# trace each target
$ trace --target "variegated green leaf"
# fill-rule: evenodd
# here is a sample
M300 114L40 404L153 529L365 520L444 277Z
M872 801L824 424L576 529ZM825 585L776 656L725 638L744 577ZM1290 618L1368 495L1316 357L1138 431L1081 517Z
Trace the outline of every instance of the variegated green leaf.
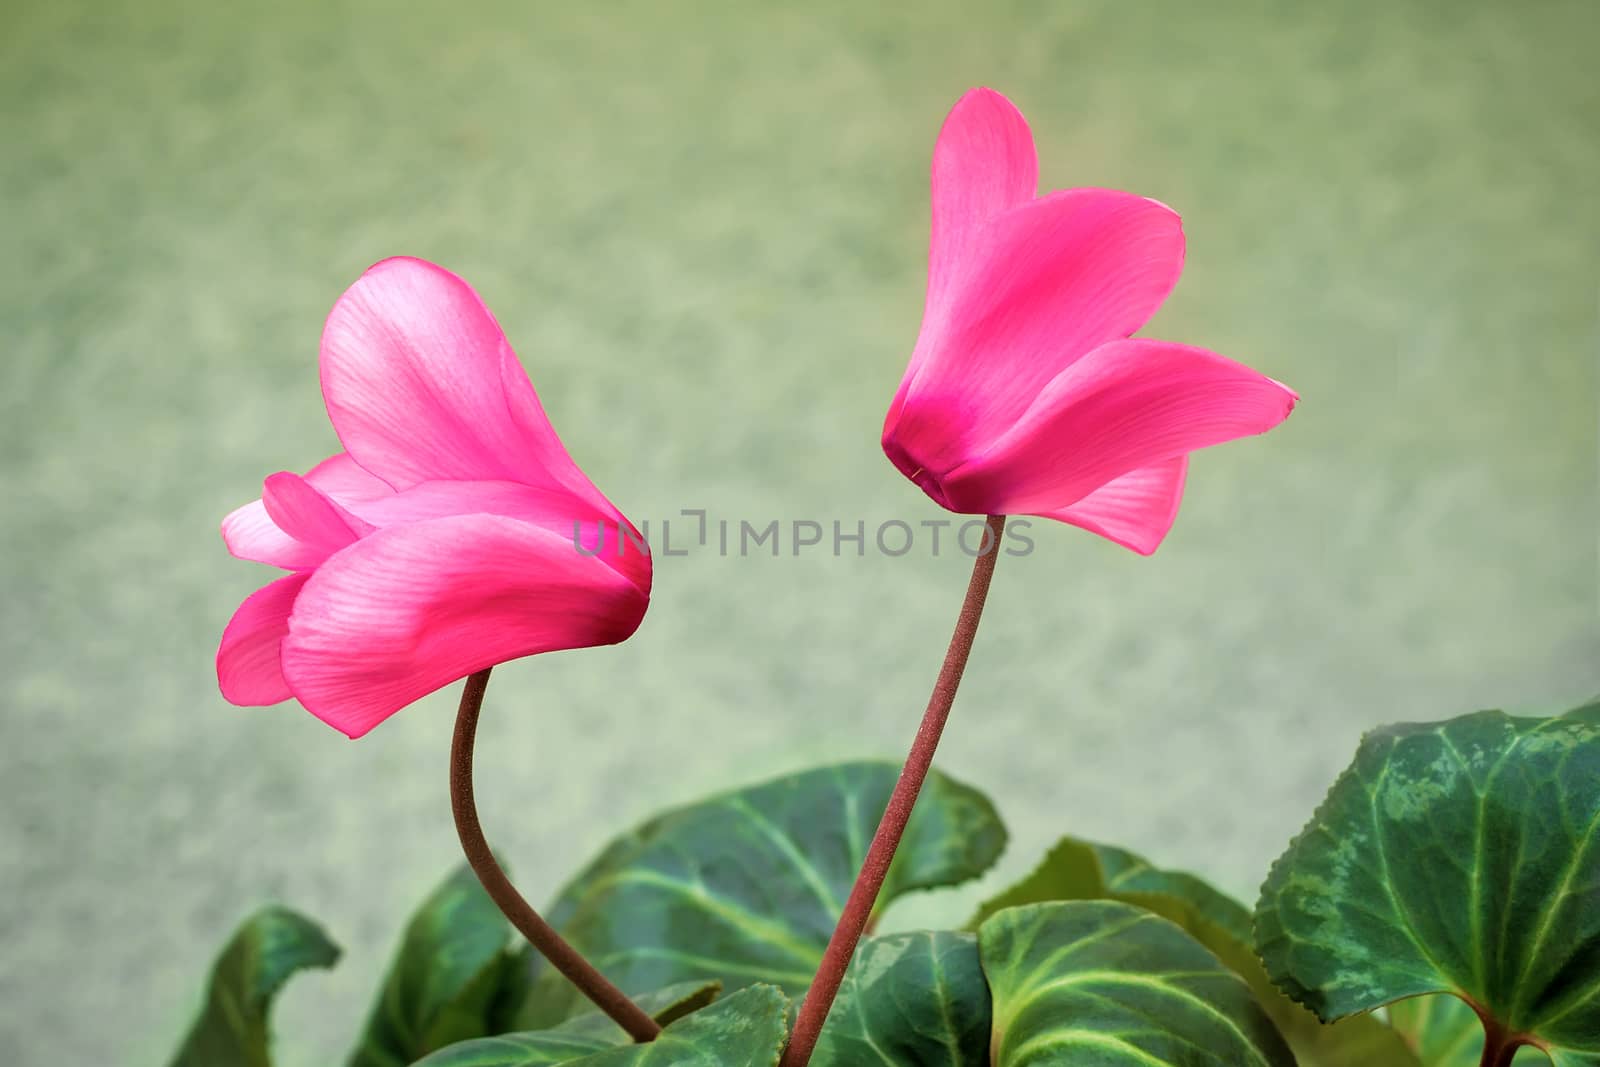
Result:
M882 936L861 942L830 1012L811 1061L813 1067L981 1067L986 1064L991 1025L990 997L978 956L977 939L973 934L950 932L918 932Z
M625 1046L572 1061L573 1067L771 1067L776 1064L787 1039L789 1004L782 992L771 985L757 984L741 990L666 1027L652 1043Z
M629 1043L631 1038L612 1020L598 1010L577 1016L553 1029L509 1033L459 1042L438 1050L416 1063L415 1067L547 1067ZM664 1027L714 1001L720 986L714 983L684 983L634 998L638 1005Z
M660 1025L665 1026L714 1002L723 988L719 981L684 981L649 993L635 995L632 999ZM609 1040L614 1044L626 1043L630 1038L615 1021L601 1011L591 1010L561 1023L556 1029L562 1032L592 1036Z
M637 992L684 980L719 979L731 990L760 980L797 993L809 985L900 770L889 763L853 763L817 769L726 794L660 815L617 840L565 888L547 914L550 921L624 991ZM880 905L910 891L960 883L984 873L1004 847L1005 831L989 801L978 792L936 772L930 775L882 892ZM564 979L546 967L540 975L518 1026L526 1028L548 1027L582 1008L581 1000Z
M1072 901L1007 908L989 917L979 929L981 962L993 996L992 1060L994 1067L1042 1067L1069 1064L1102 1067L1295 1067L1291 1052L1242 979L1175 924L1143 909L1115 901Z
M1256 912L1257 944L1275 982L1330 1021L1424 993L1454 993L1491 1020L1510 1041L1541 1045L1559 1067L1600 1064L1600 728L1595 721L1600 705L1557 718L1522 718L1486 711L1442 723L1392 726L1370 733L1309 824L1272 869Z
M559 1029L516 1032L458 1042L436 1051L415 1063L414 1067L551 1067L616 1047L618 1042L588 1034L565 1032Z
M1276 990L1253 949L1249 909L1192 874L1161 869L1126 850L1065 837L1029 876L984 904L970 924L975 927L987 917L1007 907L1054 900L1114 899L1143 907L1178 924L1245 980L1292 1048L1300 1067L1420 1067L1418 1058L1394 1030L1375 1017L1365 1014L1329 1026Z

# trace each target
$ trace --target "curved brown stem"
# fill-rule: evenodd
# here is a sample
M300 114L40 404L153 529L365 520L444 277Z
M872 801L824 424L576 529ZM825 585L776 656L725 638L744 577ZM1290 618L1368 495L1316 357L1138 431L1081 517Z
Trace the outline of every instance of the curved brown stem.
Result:
M992 514L986 520L990 538L988 548L977 559L947 653L910 752L813 981L803 1002L779 1067L806 1067L857 945L872 916L874 906L931 764L969 657L999 553L1006 517Z
M486 843L476 811L472 772L476 728L491 670L486 669L468 677L461 697L451 751L450 791L455 822L464 853L487 893L508 919L548 961L637 1042L651 1042L660 1032L661 1027L567 942L531 907L511 883Z

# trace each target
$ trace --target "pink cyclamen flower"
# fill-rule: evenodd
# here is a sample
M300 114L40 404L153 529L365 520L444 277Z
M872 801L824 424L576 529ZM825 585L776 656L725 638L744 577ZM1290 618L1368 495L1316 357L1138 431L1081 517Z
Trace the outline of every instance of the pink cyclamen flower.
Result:
M619 642L636 631L648 604L652 572L648 551L630 544L601 552L577 550L575 524L637 532L574 464L543 412L534 388L492 314L462 278L425 261L395 257L372 266L334 305L321 338L321 383L330 420L345 449L300 476L286 471L266 478L261 498L231 513L221 529L230 553L291 572L247 597L225 629L216 660L222 695L237 705L267 705L294 698L323 721L356 738L407 704L459 678L506 660L541 652Z
M923 324L905 375L887 414L881 443L893 464L941 506L956 513L1037 515L1082 527L1145 555L1155 551L1177 515L1190 451L1272 429L1288 415L1298 398L1290 388L1232 360L1198 348L1132 336L1160 306L1180 276L1185 244L1179 216L1157 200L1091 187L1036 194L1039 166L1030 130L1014 104L991 89L973 89L960 100L944 123L933 154L930 264Z

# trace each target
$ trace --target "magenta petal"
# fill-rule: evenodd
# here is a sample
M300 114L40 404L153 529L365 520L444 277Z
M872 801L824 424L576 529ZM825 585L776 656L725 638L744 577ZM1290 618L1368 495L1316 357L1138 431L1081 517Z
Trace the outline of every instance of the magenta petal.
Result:
M294 574L279 579L258 590L245 600L225 628L215 661L220 689L228 702L243 706L270 705L289 699L292 695L281 668L280 651L296 599L309 576L305 574Z
M931 236L923 334L936 333L944 320L954 279L970 267L978 248L980 231L986 222L1008 209L1032 201L1038 186L1038 163L1032 135L1021 112L1003 95L985 87L968 91L948 114L936 142L931 169ZM914 349L909 365L891 405L887 423L895 422L911 380L929 346L920 344Z
M536 468L524 473L521 482L536 487L560 487L587 502L592 507L624 522L621 513L593 484L571 458L549 422L530 379L515 355L508 347L502 354L500 372L508 410L523 439L522 450L524 456L545 457Z
M1042 513L1063 509L1124 474L1202 448L1271 429L1288 416L1298 398L1292 390L1250 368L1206 350L1161 341L1135 339L1103 344L1051 380L1025 415L990 447L941 480L951 510L974 513Z
M348 452L361 466L400 490L428 480L451 479L520 481L537 486L589 486L556 437L498 323L469 284L443 268L416 259L393 258L374 265L343 294L329 315L322 338L321 378L329 416ZM506 377L519 381L515 396L507 396Z
M944 313L925 319L901 398L885 427L885 447L896 447L916 465L941 476L996 438L1021 417L1048 382L1097 345L1127 337L1142 326L1166 298L1182 270L1184 242L1179 216L1158 202L1127 193L1096 189L1077 189L1054 193L1003 213L984 226L971 265L953 282Z
M991 89L977 87L964 95L945 119L934 150L931 179L932 220L927 304L932 309L942 304L951 280L965 269L977 251L981 227L993 217L1035 198L1038 182L1038 161L1032 136L1025 118L1007 98Z
M652 565L647 544L631 524L612 509L598 510L588 502L564 490L540 489L515 482L459 481L424 482L396 495L354 505L361 517L379 528L457 515L498 515L519 520L540 528L577 545L630 580L646 594L651 589Z
M1083 528L1143 555L1151 555L1166 536L1175 520L1182 496L1189 457L1184 456L1135 470L1114 479L1066 508L1036 514Z
M406 705L474 671L524 655L622 641L638 627L649 598L638 586L601 561L578 553L571 539L501 515L467 515L428 520L381 529L332 557L315 572L297 601L283 649L284 672L298 699L315 715L354 738Z

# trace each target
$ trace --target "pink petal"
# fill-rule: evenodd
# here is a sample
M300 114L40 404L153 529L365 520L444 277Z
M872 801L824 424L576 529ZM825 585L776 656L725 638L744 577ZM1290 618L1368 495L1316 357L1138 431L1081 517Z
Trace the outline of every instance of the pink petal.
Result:
M343 294L329 315L322 338L321 373L324 396L333 426L355 462L398 489L440 479L519 481L547 489L561 486L603 500L573 463L543 413L532 386L493 316L469 284L447 270L414 258L394 258L375 264Z
M228 551L237 558L263 563L289 570L301 570L313 567L326 555L298 542L280 529L269 516L262 500L257 499L236 509L224 518L221 525L221 533Z
M515 354L508 346L502 354L500 371L508 409L514 422L521 428L529 443L529 454L549 456L549 461L542 465L540 479L526 473L520 481L535 487L559 487L584 500L592 507L622 521L622 514L594 485L570 457L547 418L530 379Z
M236 557L292 570L311 569L327 557L327 550L303 542L285 532L269 515L263 500L257 499L229 514L222 522L222 535L229 552ZM393 494L393 489L361 468L344 453L338 453L321 462L305 475L304 480L346 511L353 504Z
M1143 555L1151 555L1165 537L1174 522L1182 496L1189 456L1186 455L1138 469L1114 479L1066 508L1036 514L1077 526L1106 538Z
M564 490L540 489L515 482L491 481L439 481L421 483L401 493L353 505L360 517L378 528L457 515L498 515L519 520L563 538L617 571L647 594L652 586L652 565L647 544L630 523L612 510L601 511Z
M979 233L984 223L1009 209L1032 201L1038 186L1038 163L1032 135L1024 117L1006 97L985 87L967 92L947 116L934 149L931 180L932 219L927 303L931 309L941 306L952 279L959 275L973 260L979 248Z
M310 575L294 574L279 579L258 590L245 600L225 628L217 655L216 666L220 688L225 699L239 706L264 706L287 700L292 694L284 678L280 660L280 648L288 629L290 616L297 597Z
M265 511L276 527L297 542L322 552L324 557L344 547L372 530L373 526L352 514L314 486L308 480L290 472L280 472L268 477L264 483L262 501Z
M382 529L330 558L312 575L296 604L283 650L284 673L296 696L312 713L352 737L360 736L400 708L470 673L513 658L553 650L613 643L628 638L641 621L649 598L639 587L599 560L578 553L570 539L513 519L488 514L430 519Z
M1043 513L1067 508L1123 474L1202 448L1271 429L1288 416L1298 398L1292 390L1250 368L1203 349L1147 339L1131 339L1099 346L1052 380L1023 417L990 447L940 481L950 510L969 513Z
M1142 326L1167 296L1181 272L1184 244L1179 216L1158 202L1130 194L1100 189L1075 189L1051 194L995 217L981 231L971 267L954 280L945 315L925 319L899 409L886 420L883 446L907 476L920 467L940 477L990 444L1020 418L1047 383L1094 347L1129 335Z
M315 466L305 475L305 479L318 489L342 504L388 496L395 491L393 487L357 464L346 452L336 453Z
M925 333L931 320L943 321L952 280L973 262L982 225L1001 212L1034 199L1038 182L1038 163L1032 135L1023 116L1005 96L985 87L968 91L946 117L935 146L931 170L931 198L932 216L928 279L924 318ZM894 419L926 348L918 346L891 406L890 421Z

